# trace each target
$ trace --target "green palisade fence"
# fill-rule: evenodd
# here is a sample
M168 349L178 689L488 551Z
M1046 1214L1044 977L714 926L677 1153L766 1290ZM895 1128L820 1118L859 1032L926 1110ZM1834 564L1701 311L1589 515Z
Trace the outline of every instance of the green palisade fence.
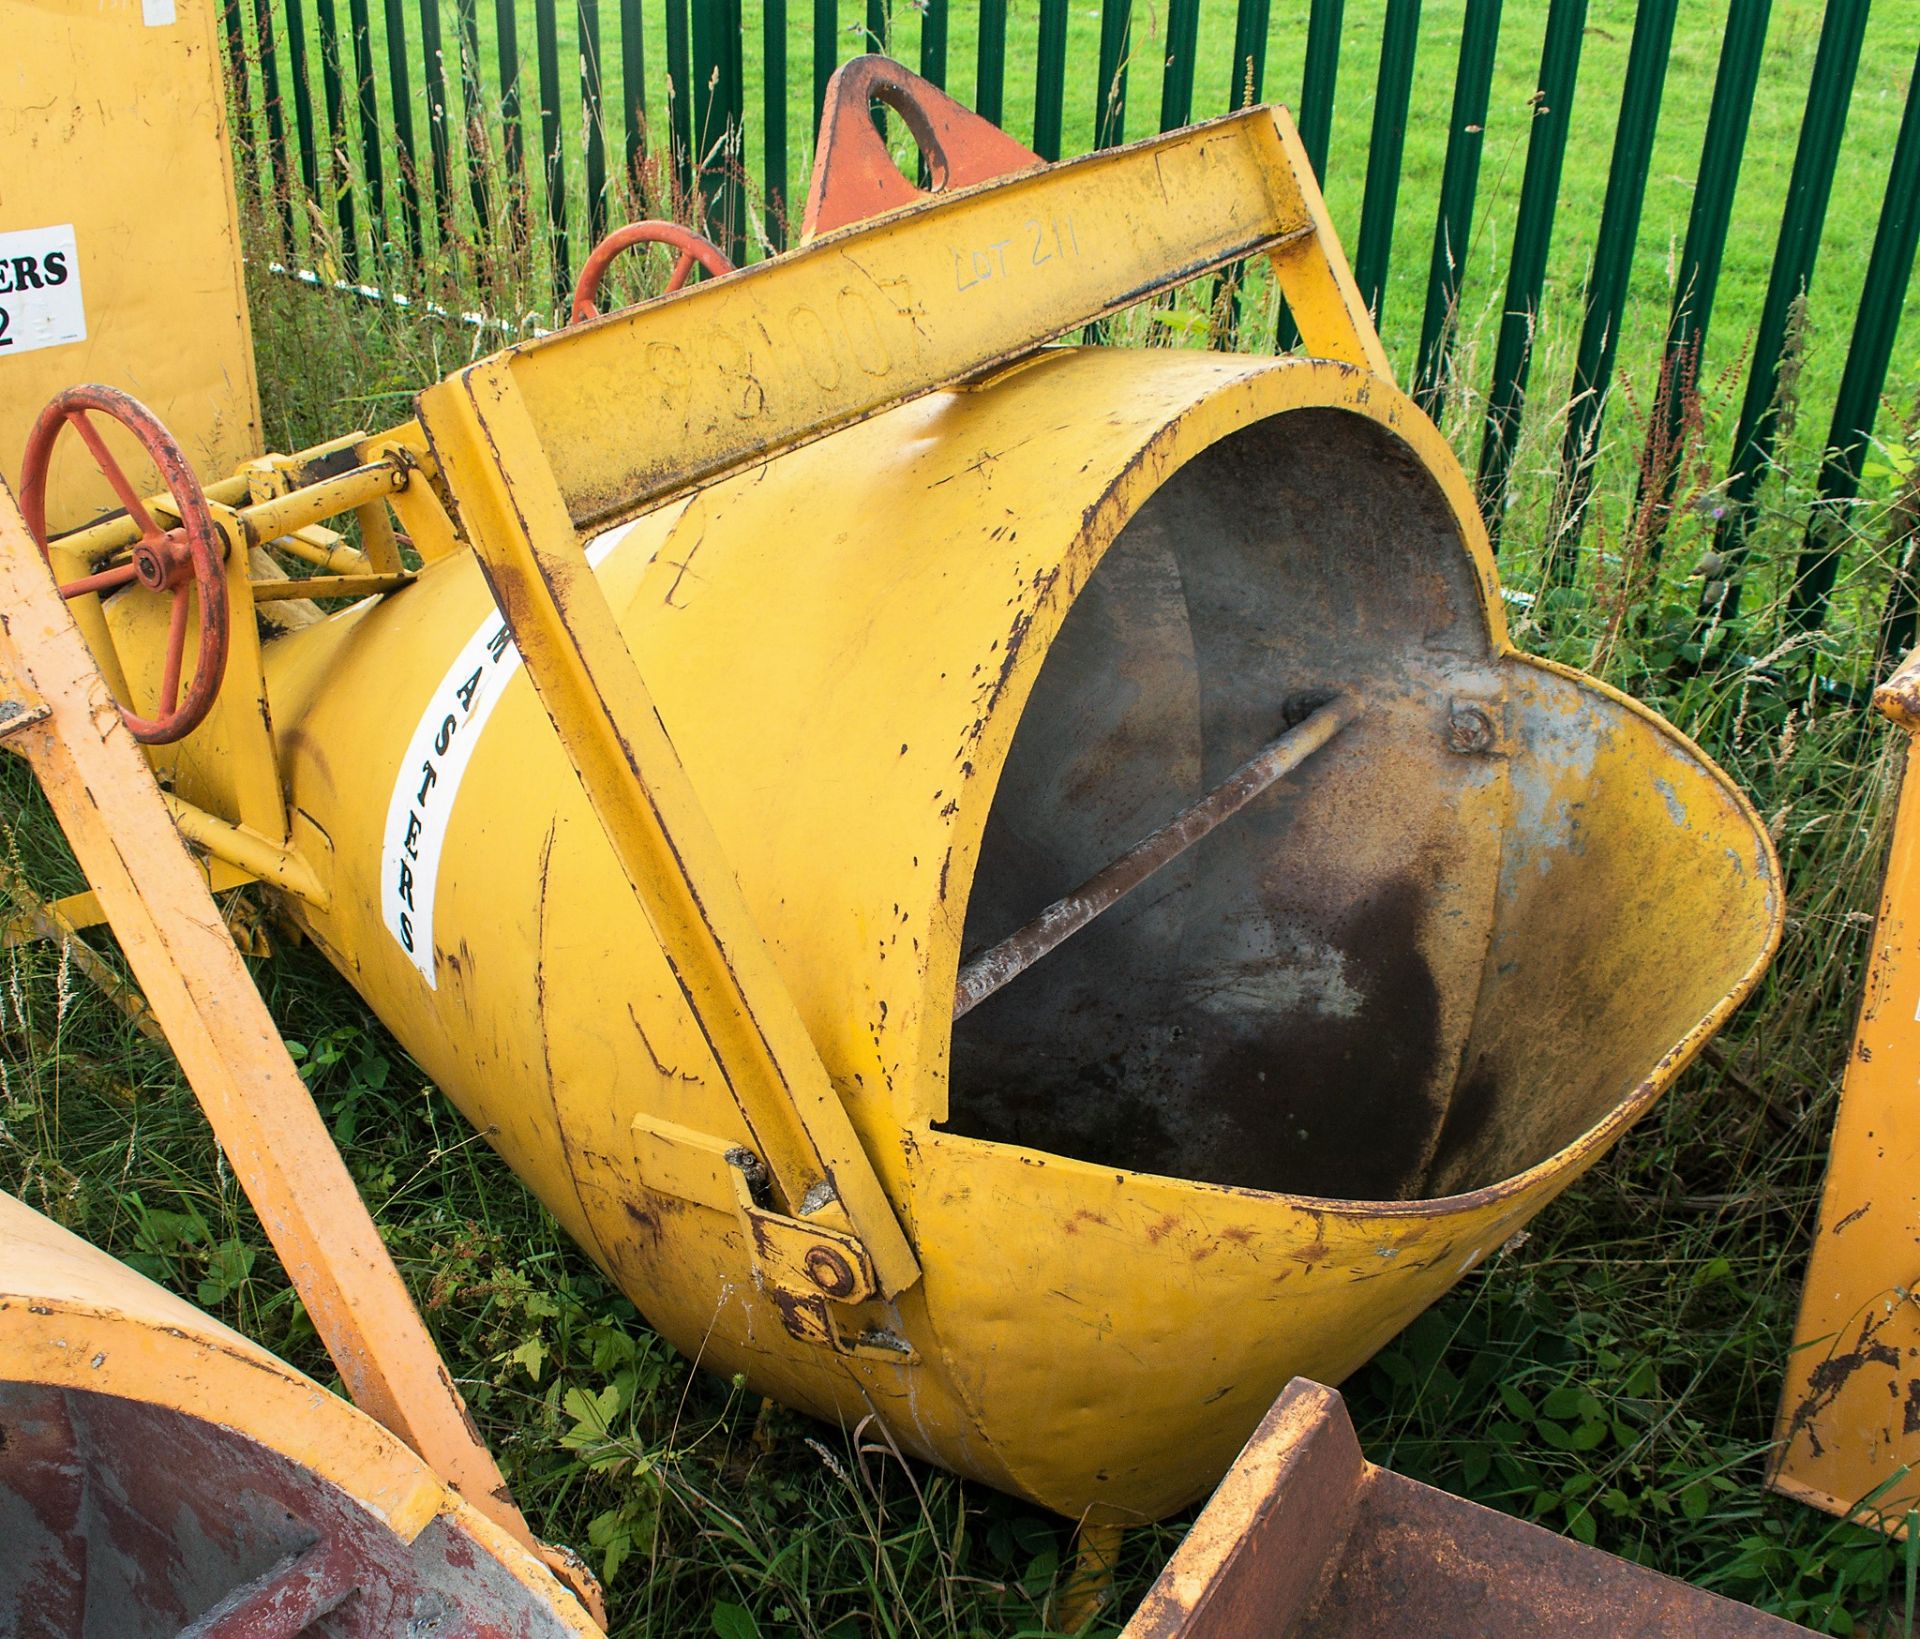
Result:
M1724 621L1738 611L1740 568L1776 450L1797 334L1810 322L1841 365L1829 401L1803 408L1831 425L1813 515L1791 577L1790 626L1816 633L1828 616L1842 543L1901 342L1920 228L1920 62L1896 84L1879 152L1845 146L1864 49L1905 61L1920 47L1920 7L1883 0L1873 31L1863 0L1493 0L1008 0L282 0L221 0L237 163L281 259L327 278L431 295L435 280L465 268L506 304L543 291L551 310L517 322L560 322L578 261L609 227L639 214L672 215L704 230L737 261L778 252L798 235L821 104L832 68L863 49L885 49L1052 159L1213 116L1271 95L1289 103L1396 367L1428 413L1479 420L1479 500L1498 546L1519 454L1559 472L1544 569L1550 584L1578 580L1602 548L1582 526L1597 464L1626 449L1640 476L1640 513L1670 524L1684 421L1711 369L1745 379L1713 543L1722 566L1702 619ZM1260 267L1214 280L1207 341L1219 347L1297 346L1297 333ZM1881 205L1871 248L1824 282L1861 295L1842 313L1814 274L1842 154ZM1794 151L1790 177L1743 165L1763 88L1772 88L1773 152ZM1789 90L1798 124L1779 130L1781 34L1789 26L1818 50ZM1730 254L1765 302L1708 336ZM1624 423L1615 376L1624 345L1661 361ZM1886 643L1913 640L1918 576L1901 576L1881 618ZM1672 64L1688 53L1713 73L1711 107L1675 106ZM1569 377L1541 378L1549 319L1576 337ZM1604 196L1573 200L1594 165L1567 166L1569 146L1606 159ZM1687 190L1683 236L1672 208L1674 174Z

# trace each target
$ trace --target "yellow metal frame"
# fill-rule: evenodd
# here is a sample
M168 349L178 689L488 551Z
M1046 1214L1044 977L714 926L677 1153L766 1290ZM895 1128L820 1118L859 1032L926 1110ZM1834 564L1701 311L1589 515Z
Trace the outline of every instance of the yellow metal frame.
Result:
M234 475L204 486L210 513L225 542L230 616L230 649L222 692L190 748L154 748L154 767L166 775L186 757L219 759L229 771L232 814L219 816L167 792L175 822L195 849L206 885L215 892L258 879L323 910L330 901L330 861L326 839L289 812L283 795L259 633L247 610L314 599L357 599L401 590L415 578L402 561L394 517L424 563L444 557L461 544L435 486L439 471L417 421L372 437L359 431L291 456L270 455L247 461ZM75 599L70 607L114 695L123 700L157 663L166 609L157 601L117 599L110 609L96 595ZM85 575L133 544L139 532L125 516L116 516L57 537L49 556L61 581ZM96 895L87 892L54 907L77 928L105 919ZM263 554L269 548L326 573L290 580ZM349 513L358 521L365 549L353 549L323 524ZM171 496L155 495L148 505L163 516L173 514Z
M1771 1488L1816 1507L1905 1535L1920 1504L1920 1181L1920 1106L1914 1087L1920 1071L1920 770L1914 750L1920 734L1920 651L1875 692L1875 705L1905 735L1890 851L1853 1050L1849 1056L1831 1142L1831 1155L1778 1418Z

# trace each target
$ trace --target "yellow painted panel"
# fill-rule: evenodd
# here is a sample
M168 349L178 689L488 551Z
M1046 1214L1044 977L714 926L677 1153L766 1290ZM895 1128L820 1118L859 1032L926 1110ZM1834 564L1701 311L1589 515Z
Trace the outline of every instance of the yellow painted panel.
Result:
M1892 844L1854 1047L1847 1063L1822 1202L1779 1413L1773 1488L1819 1507L1897 1531L1920 1502L1920 777L1909 738L1900 784ZM1876 704L1911 735L1920 725L1914 711L1920 656L1915 656L1876 694Z
M123 388L155 410L202 475L219 476L258 450L259 420L213 0L0 0L0 307L9 317L0 339L0 474L17 489L22 451L33 420L52 395L78 382L99 381ZM75 526L112 502L83 450L69 437L56 457L48 523L57 529ZM79 287L85 339L35 346L50 300ZM71 229L71 253L54 231Z

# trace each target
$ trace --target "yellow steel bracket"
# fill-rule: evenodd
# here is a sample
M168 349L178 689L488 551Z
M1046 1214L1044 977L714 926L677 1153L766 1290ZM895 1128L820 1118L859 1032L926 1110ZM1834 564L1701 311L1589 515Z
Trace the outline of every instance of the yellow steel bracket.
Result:
M106 681L9 493L0 487L0 744L30 763L223 1149L355 1402L394 1432L487 1517L544 1557L586 1597L598 1598L571 1557L537 1544L472 1421L225 927L205 881L175 830L183 805L170 805L112 701Z
M898 1366L919 1358L911 1345L893 1333L845 1335L830 1305L855 1306L879 1295L878 1277L867 1249L857 1236L810 1219L799 1219L770 1209L764 1201L766 1179L758 1155L668 1120L644 1115L634 1119L634 1167L642 1188L737 1218L752 1250L755 1283L779 1312L791 1336L850 1357L882 1360Z
M1895 1532L1911 1529L1920 1500L1920 1101L1914 1088L1920 1071L1920 772L1914 749L1920 734L1920 651L1916 651L1875 694L1875 706L1907 736L1891 845L1853 1052L1847 1062L1824 1190L1779 1412L1771 1487L1820 1508Z
M952 193L812 242L780 258L478 362L421 395L418 407L465 536L476 550L536 687L662 948L681 954L676 974L791 1216L856 1235L886 1297L918 1278L916 1259L751 915L585 555L582 536L721 474L1024 354L1086 322L1253 254L1268 253L1310 351L1386 376L1389 367L1336 241L1303 151L1285 111L1262 107L1136 145Z

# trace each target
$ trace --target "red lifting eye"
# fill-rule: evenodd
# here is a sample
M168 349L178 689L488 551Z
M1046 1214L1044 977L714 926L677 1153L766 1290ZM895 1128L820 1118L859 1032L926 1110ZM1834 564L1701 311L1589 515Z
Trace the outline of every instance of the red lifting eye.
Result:
M717 276L734 271L734 265L720 249L702 235L673 222L646 219L620 228L607 235L590 253L576 282L569 322L578 323L601 316L598 301L608 266L619 253L636 244L662 243L677 248L680 253L666 287L669 292L682 288L696 261L711 274Z

